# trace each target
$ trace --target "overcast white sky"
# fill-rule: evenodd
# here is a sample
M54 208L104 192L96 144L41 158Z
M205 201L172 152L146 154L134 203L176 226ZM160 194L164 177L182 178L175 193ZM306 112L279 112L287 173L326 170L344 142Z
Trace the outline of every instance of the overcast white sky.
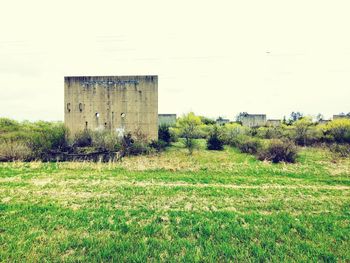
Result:
M329 118L333 113L350 112L350 0L325 0L239 0L195 1L191 0L89 1L74 1L2 0L0 6L0 117L35 120L63 120L64 75L136 75L159 74L159 113L182 113L190 111L213 117L224 116L233 119L238 112L265 113L271 118L281 118L294 110L315 115L320 112Z

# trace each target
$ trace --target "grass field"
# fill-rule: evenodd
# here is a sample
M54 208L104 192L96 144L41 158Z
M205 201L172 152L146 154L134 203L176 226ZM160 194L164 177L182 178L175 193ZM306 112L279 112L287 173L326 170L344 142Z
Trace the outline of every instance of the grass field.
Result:
M257 161L254 157L240 153L230 147L221 152L197 151L190 157L180 145L176 145L160 155L125 158L121 163L6 163L0 164L0 261L132 261L136 262L153 261L323 261L331 262L350 260L350 159L335 160L328 151L318 149L302 149L297 164L274 164Z

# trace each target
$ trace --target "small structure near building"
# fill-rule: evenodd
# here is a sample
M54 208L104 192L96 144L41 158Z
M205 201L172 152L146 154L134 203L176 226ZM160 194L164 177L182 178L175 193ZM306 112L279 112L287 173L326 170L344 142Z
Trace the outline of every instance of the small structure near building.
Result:
M72 136L77 133L86 129L93 130L105 130L118 133L121 136L128 132L135 133L142 133L150 140L158 138L158 76L83 76L79 77L65 77L64 90L65 106L65 124Z
M282 122L280 119L270 119L266 121L266 126L274 127L278 127L281 126Z
M343 114L333 115L333 120L340 119L350 119L350 113L346 114Z
M250 128L257 127L261 127L266 125L266 115L264 114L250 114L246 113L240 117L240 121L242 122L242 125Z
M177 115L175 114L158 114L158 124L159 126L163 125L170 126L174 126L176 123Z
M229 119L225 119L221 117L220 116L217 120L216 118L216 124L221 125L225 125L225 124L230 122L230 120Z

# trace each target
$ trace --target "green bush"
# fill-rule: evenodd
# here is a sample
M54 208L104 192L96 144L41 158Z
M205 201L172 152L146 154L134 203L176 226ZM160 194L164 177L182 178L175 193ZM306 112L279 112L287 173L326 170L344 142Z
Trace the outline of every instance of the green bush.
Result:
M212 119L208 118L204 116L199 116L201 120L202 123L206 125L215 125L216 123L216 121Z
M240 124L236 123L228 123L230 124L226 124L223 129L223 138L226 145L237 146L237 142L243 137L249 134L250 130L248 127L245 127Z
M171 144L172 138L169 127L168 125L160 125L158 131L158 140L160 140L164 142L167 146Z
M283 128L281 127L259 127L256 131L256 136L263 139L278 139L283 137Z
M16 141L20 145L25 145L25 148L29 148L31 152L31 158L36 159L45 159L49 155L51 151L63 149L67 146L67 131L62 122L48 122L40 121L31 123L26 121L24 122L18 122L7 119L2 118L0 121L0 139L1 141L10 145L15 144ZM24 146L16 146L15 148L24 148Z
M13 120L6 118L0 118L0 134L5 133L16 131L18 131L20 128L20 123L14 120Z
M177 119L177 126L179 129L181 136L181 137L185 139L185 146L188 150L190 155L194 152L193 151L196 147L196 143L194 139L199 138L199 133L200 129L198 128L203 125L202 124L200 117L196 116L193 112L191 112Z
M256 154L261 146L261 144L259 140L255 138L250 138L252 137L244 136L246 137L241 137L236 143L237 146L242 153Z
M330 122L323 126L323 131L325 138L325 140L329 142L342 143L350 143L350 119L337 119Z
M295 143L302 146L309 145L311 139L309 135L310 135L310 130L313 125L311 118L306 117L302 117L294 122L293 124L294 132L294 139Z
M179 140L180 134L180 129L177 127L170 127L169 130L171 137L171 142L177 142Z
M224 143L224 139L222 137L222 132L220 128L216 124L211 131L207 140L207 149L210 150L223 150Z
M266 147L260 148L259 152L258 153L258 159L261 160L266 160L270 161L274 163L284 162L293 163L295 162L297 155L297 148L293 142L288 140L289 141L284 141L276 139L275 140L271 140L267 145Z
M25 140L32 151L35 159L46 159L50 152L54 150L59 150L64 149L67 145L67 131L62 122L48 122L41 121L33 123L25 122L22 124L21 131L26 133L26 138ZM18 140L21 141L21 139Z

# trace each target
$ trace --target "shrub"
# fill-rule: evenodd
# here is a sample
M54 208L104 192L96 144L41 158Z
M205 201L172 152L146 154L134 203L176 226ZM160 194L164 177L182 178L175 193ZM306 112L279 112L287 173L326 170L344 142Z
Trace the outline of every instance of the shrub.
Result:
M120 145L120 141L117 137L116 133L107 131L97 131L92 133L92 146L98 150L103 151L116 151L120 150L121 146Z
M28 137L26 140L33 153L34 158L41 159L45 160L50 155L50 151L55 150L64 149L67 145L67 131L62 122L58 122L56 123L39 121L34 123L23 123L22 131L26 131Z
M136 141L136 142L133 143L129 149L129 155L139 155L146 154L150 152L150 150L149 146L144 144L144 143Z
M233 146L237 146L236 144L240 137L242 137L248 134L250 130L249 128L245 127L240 124L236 123L229 123L231 124L226 124L223 129L223 137L225 144Z
M202 124L200 125L199 125L196 133L194 137L196 139L207 139L212 129L213 125L208 125Z
M337 155L337 156L342 157L349 157L350 155L350 145L333 144L330 147L330 151Z
M158 139L165 143L166 143L167 146L170 145L170 144L172 140L170 130L168 125L160 125L158 131Z
M330 142L343 143L350 143L350 119L336 119L326 124L323 131L326 139Z
M177 142L180 136L180 129L176 127L170 127L169 130L171 137L171 142Z
M207 140L207 149L210 150L223 150L224 142L224 141L222 137L222 133L220 129L216 124L210 133L209 136Z
M271 161L274 163L285 162L294 163L296 159L297 153L297 148L293 142L289 141L275 140L271 140L265 148L261 148L259 152L258 153L258 159L261 160L266 160Z
M208 118L204 116L199 116L201 120L202 123L206 125L215 125L216 123L216 121L212 119Z
M185 138L185 146L189 151L190 156L192 154L196 144L194 140L198 136L199 128L199 127L202 123L201 124L201 119L193 113L192 112L179 118L177 121L177 126L179 127L181 134L182 137Z
M17 141L1 141L0 144L0 161L13 161L17 160L22 161L28 161L33 158L32 157L32 152L28 145L23 142Z
M160 152L164 150L168 145L167 143L162 140L153 140L150 144L149 146L153 149L154 149L158 152Z
M84 131L77 133L74 137L73 146L80 147L88 147L92 146L92 136L91 131L87 130L84 130Z
M20 124L16 121L6 118L0 118L0 133L2 133L14 131L18 131L20 127Z
M310 135L309 131L313 125L311 118L306 117L302 117L294 122L293 126L294 128L294 139L296 144L304 146L309 144L310 138L309 133Z
M257 137L265 139L277 139L283 137L283 131L281 127L261 127L257 129L256 134Z
M237 142L237 146L242 153L256 154L261 145L260 141L257 139L246 136L247 137L241 137Z
M121 149L122 155L126 156L131 155L138 155L147 153L151 150L145 141L139 141L133 138L131 133L129 133L125 135L124 136L121 143Z

